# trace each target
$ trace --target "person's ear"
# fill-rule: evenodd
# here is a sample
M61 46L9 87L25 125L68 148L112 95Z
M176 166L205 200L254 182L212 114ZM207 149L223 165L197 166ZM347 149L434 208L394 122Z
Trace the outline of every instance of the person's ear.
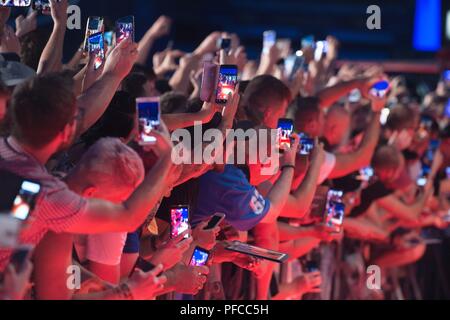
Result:
M97 192L97 188L96 187L91 185L85 188L82 193L82 196L86 198L92 198L96 193Z

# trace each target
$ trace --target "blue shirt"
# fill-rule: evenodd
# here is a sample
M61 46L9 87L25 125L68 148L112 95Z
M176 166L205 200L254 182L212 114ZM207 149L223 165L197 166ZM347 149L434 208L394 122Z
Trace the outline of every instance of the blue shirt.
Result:
M192 217L192 224L195 225L204 220L206 220L216 213L224 213L226 216L225 220L235 228L241 231L246 231L251 229L257 225L266 215L270 208L270 201L266 199L251 185L243 172L233 165L226 165L224 172L218 172L210 171L199 178L199 191L197 207Z

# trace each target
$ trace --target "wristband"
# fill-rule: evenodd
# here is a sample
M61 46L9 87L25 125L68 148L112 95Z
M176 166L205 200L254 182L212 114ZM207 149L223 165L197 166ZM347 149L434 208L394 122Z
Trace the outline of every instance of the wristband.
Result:
M281 171L284 171L284 169L291 168L295 170L295 166L293 165L284 165L281 167Z

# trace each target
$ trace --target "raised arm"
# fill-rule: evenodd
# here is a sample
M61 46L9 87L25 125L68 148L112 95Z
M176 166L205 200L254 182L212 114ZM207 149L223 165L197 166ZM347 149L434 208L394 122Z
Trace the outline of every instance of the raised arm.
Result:
M143 182L123 204L116 204L109 202L95 199L89 200L85 214L81 216L77 223L70 227L66 232L77 234L95 234L109 232L133 232L144 222L148 215L158 202L164 195L167 190L166 179L173 165L171 158L172 145L167 134L163 134L156 131L152 131L152 135L156 138L157 143L153 146L153 150L159 157L157 163L146 176Z
M166 35L170 32L171 23L171 19L165 16L160 16L157 20L152 26L145 34L141 40L138 45L139 54L138 56L137 63L144 65L146 64L151 49L155 41L159 38Z
M42 53L39 63L37 73L40 74L44 74L52 72L60 71L62 67L63 47L67 21L67 16L68 0L50 0L51 14L54 24L52 33Z
M336 154L336 164L329 176L330 179L342 177L369 165L379 140L380 132L380 119L381 111L386 104L386 99L380 99L372 98L372 108L374 112L370 124L358 149L354 152L343 154Z
M297 189L289 195L288 199L280 215L281 217L296 218L303 218L308 212L312 203L317 186L318 178L319 180L320 169L325 159L325 154L323 149L323 145L316 142L316 145L313 152L310 166L303 181Z
M78 105L82 112L83 117L80 123L78 130L79 135L83 133L93 125L102 115L111 101L122 80L128 75L138 56L137 45L133 43L131 38L123 41L115 48L111 52L106 61L103 73L97 81L85 92L78 98Z

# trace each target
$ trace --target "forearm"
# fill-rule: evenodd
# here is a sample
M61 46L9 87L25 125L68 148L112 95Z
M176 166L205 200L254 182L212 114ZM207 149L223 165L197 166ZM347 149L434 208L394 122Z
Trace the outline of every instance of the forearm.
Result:
M270 208L269 213L264 222L273 222L277 219L285 205L288 199L291 185L294 173L294 169L288 168L283 170L282 174L268 194L267 197L270 202L271 207Z
M80 96L82 94L83 90L83 81L85 76L86 70L87 67L85 66L84 68L73 77L74 81L74 91L76 96Z
M369 165L376 148L378 141L380 133L380 113L378 112L373 114L371 122L357 151L349 154L336 154L336 163L335 167L329 176L330 179L339 178L358 170Z
M343 96L347 95L349 93L354 89L359 87L362 82L358 79L354 79L356 80L344 81L339 83L333 86L327 87L321 90L316 94L319 99L320 103L320 107L324 109L331 107L335 103Z
M102 116L112 99L122 79L111 73L104 73L90 88L79 97L77 102L80 109L83 109L84 115L78 129L78 135L80 135L90 128Z
M312 203L317 188L317 184L320 172L320 163L316 162L312 162L312 164L305 177L299 187L294 192L292 195L295 200L295 206L290 209L292 210L282 211L282 216L285 213L289 215L292 213L294 217L301 218L305 216L308 212Z
M61 64L63 49L66 26L62 24L55 24L51 35L49 40L46 45L42 53L39 63L37 73L40 74L46 74L52 72L58 71L57 68Z
M190 84L190 74L192 70L196 70L197 66L201 59L202 58L194 54L191 58L192 60L188 62L184 65L179 67L175 72L171 79L170 78L169 83L173 91L177 91L188 95L188 91Z
M185 128L193 126L196 122L200 122L203 124L209 122L212 118L213 114L205 112L204 110L200 110L199 112L195 113L170 114L161 115L162 119L166 125L169 131L173 131L177 129Z
M278 222L279 235L280 241L288 241L306 237L315 237L315 229L312 227L295 227L283 222Z
M151 48L152 48L155 41L155 38L151 30L150 28L138 44L138 50L139 52L137 62L138 64L145 65L148 59Z
M313 237L305 237L307 238L296 239L296 240L280 243L279 247L279 251L288 254L289 258L288 262L294 261L304 256L319 245L321 241L320 239Z

